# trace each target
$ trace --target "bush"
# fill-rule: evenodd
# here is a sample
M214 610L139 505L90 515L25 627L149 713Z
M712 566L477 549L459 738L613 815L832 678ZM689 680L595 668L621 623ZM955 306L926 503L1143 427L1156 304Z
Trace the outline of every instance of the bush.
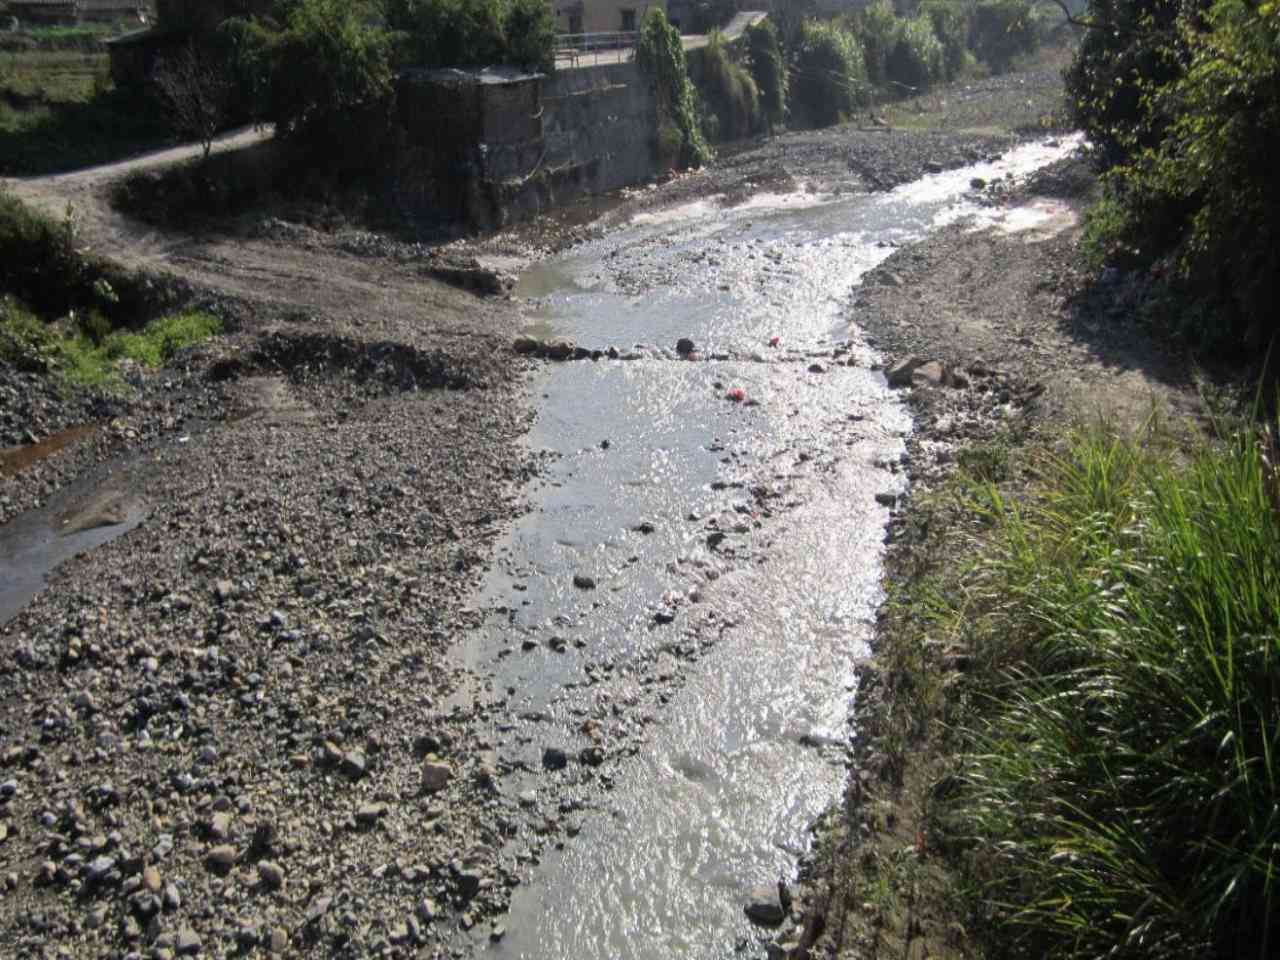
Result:
M555 23L550 5L543 0L388 0L386 7L387 22L401 37L400 59L416 66L435 67L478 67L498 65L512 65L528 69L551 70L554 66Z
M747 29L748 58L752 77L759 92L761 109L770 127L784 124L787 112L788 82L786 66L778 33L771 21L765 20Z
M41 314L56 315L93 300L93 274L76 251L73 212L69 205L62 222L56 222L28 208L4 188L0 188L0 290L17 297Z
M888 0L875 0L853 19L853 27L861 44L866 74L869 81L874 87L884 87L888 79L887 62L896 44L899 23L893 4Z
M678 31L670 25L662 8L656 7L647 12L642 22L636 50L636 61L639 67L654 83L659 118L658 151L661 158L674 153L676 167L700 166L711 159L712 153L700 130L695 92L688 74L684 48ZM679 135L679 151L670 150L673 128Z
M262 24L237 21L223 27L235 37L236 54L245 87L254 91L259 100L258 116L275 124L277 137L300 148L312 165L337 169L371 169L380 161L391 132L393 101L390 34L368 23L361 8L343 0L299 0L289 6L283 30L273 30Z
M836 24L806 21L802 28L799 47L796 51L792 88L792 111L804 123L817 128L846 120L860 106L865 106L869 101L869 85L861 46L850 31Z
M981 0L973 9L970 46L977 58L988 65L993 72L1000 73L1009 69L1016 57L1033 52L1038 48L1039 40L1031 4L1026 0Z
M1064 75L1075 123L1097 147L1105 165L1114 165L1159 143L1164 134L1164 120L1153 116L1143 101L1150 88L1163 87L1181 75L1189 55L1180 22L1197 20L1212 0L1090 0L1088 19L1106 27L1086 30L1074 60Z
M955 0L924 0L919 9L920 15L930 18L935 35L943 48L943 76L949 80L958 76L965 67L970 27L969 7Z
M690 74L700 95L703 107L703 128L708 140L713 142L739 140L747 137L761 125L760 97L755 82L744 66L733 61L720 33L714 32L707 46L690 54L689 59Z
M928 17L920 16L900 22L895 41L885 65L886 80L913 90L924 90L942 77L944 73L944 57L942 45L935 35L932 22Z
M985 486L978 510L989 531L978 544L978 560L951 600L961 637L977 664L966 693L978 714L967 725L959 793L947 805L948 833L982 840L969 849L970 865L1003 937L1025 957L1265 958L1274 955L1275 882L1280 866L1280 767L1273 750L1280 734L1280 492L1274 445L1248 430L1176 468L1136 444L1096 433L1079 439L1065 458L1050 462L1032 499L1016 507Z

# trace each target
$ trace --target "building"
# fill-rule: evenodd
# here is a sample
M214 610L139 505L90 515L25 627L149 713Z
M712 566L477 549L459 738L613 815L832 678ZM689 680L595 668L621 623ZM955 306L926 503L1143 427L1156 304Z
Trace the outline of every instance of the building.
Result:
M77 22L79 14L77 0L10 0L8 7L9 15L16 17L20 24L61 25L70 25Z
M10 0L7 12L21 23L56 25L68 25L87 22L112 23L124 21L145 22L151 5L145 0Z
M562 34L594 34L636 31L645 13L651 8L656 6L665 10L665 2L661 0L551 0L556 18L558 32Z

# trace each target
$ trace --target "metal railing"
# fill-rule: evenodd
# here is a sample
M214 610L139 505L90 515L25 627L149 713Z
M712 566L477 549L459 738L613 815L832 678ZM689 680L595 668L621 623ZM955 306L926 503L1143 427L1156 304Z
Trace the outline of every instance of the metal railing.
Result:
M635 48L638 34L635 30L615 32L562 34L556 36L555 55L557 66L580 66L584 61L590 64L624 62Z

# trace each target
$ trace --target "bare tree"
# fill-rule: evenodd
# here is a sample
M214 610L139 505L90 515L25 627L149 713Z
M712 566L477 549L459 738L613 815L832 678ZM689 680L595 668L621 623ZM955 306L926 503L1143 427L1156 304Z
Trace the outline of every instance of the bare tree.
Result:
M199 48L192 42L177 52L162 59L157 65L153 78L172 125L178 135L197 139L203 147L203 159L208 161L214 136L229 123L235 90L233 80L224 64Z

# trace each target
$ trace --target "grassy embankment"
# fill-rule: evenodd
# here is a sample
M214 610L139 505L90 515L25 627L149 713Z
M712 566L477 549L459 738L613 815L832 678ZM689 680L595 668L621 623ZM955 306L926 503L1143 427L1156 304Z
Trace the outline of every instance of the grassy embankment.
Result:
M150 101L116 89L110 80L108 59L100 41L108 34L99 29L79 28L51 29L0 38L0 176L27 176L59 172L106 162L166 143L172 137L160 109Z
M222 332L220 319L203 313L180 312L139 324L146 287L112 266L85 257L76 249L73 220L58 224L28 209L11 195L0 189L0 362L28 371L52 373L69 386L113 389L121 384L115 362L126 357L146 366L159 367L177 350Z
M862 891L906 929L912 913L950 916L951 926L933 951L1036 957L1270 957L1276 938L1270 929L1280 840L1276 747L1280 732L1280 487L1270 433L1244 424L1238 430L1186 450L1157 429L1122 438L1100 427L1071 434L1055 449L1023 447L1007 448L972 450L954 484L914 506L915 529L932 531L912 551L888 612L878 656L892 694L882 704L877 732L890 774L905 790L916 843L862 872Z

